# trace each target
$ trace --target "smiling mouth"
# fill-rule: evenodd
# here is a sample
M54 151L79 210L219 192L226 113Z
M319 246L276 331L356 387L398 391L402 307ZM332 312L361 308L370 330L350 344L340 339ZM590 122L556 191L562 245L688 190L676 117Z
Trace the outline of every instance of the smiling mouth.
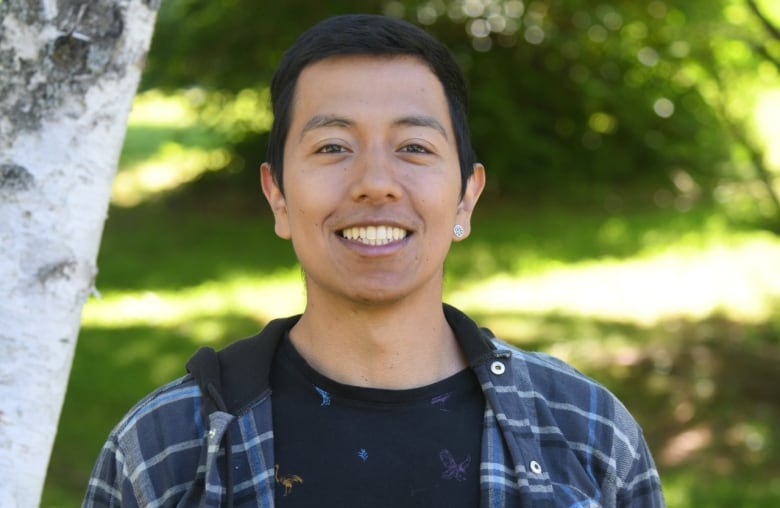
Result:
M381 226L350 227L341 231L341 236L346 239L373 246L380 246L404 239L408 234L407 230L392 226Z

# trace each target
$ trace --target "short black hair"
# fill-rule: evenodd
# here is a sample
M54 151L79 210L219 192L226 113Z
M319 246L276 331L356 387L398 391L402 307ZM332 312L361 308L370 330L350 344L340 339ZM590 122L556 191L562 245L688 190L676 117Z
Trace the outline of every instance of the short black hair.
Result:
M307 66L330 57L349 55L390 56L415 56L428 66L442 84L448 105L454 132L461 173L461 197L477 159L471 143L467 116L468 94L465 78L453 55L447 47L424 30L408 22L392 17L367 14L351 14L327 18L305 31L284 53L271 81L271 99L274 118L269 138L267 156L273 176L279 188L283 192L283 168L284 148L290 127L293 98L300 73Z

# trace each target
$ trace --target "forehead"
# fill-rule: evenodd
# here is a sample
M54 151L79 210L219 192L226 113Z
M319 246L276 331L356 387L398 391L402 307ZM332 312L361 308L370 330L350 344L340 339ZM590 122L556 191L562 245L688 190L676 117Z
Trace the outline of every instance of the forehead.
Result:
M413 110L425 110L429 114L441 115L446 124L450 125L449 110L443 86L426 62L415 56L399 55L388 56L358 55L328 57L304 67L299 77L293 99L292 124L308 121L305 117L313 113L355 111L364 110L389 113L396 110L399 114Z

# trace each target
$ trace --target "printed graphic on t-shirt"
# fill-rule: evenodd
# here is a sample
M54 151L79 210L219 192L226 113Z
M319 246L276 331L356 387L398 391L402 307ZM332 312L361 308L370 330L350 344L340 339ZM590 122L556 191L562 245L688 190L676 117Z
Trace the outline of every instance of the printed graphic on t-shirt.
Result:
M462 461L458 462L453 455L448 449L442 449L439 456L443 467L442 478L446 480L453 479L460 481L466 480L467 474L467 470L471 462L471 456L467 455Z
M322 400L320 405L323 406L330 406L331 402L330 394L328 392L321 388L315 385L314 387L317 392L321 396Z
M480 503L479 461L484 411L484 400L475 376L467 370L432 385L406 390L385 390L342 385L323 377L310 368L286 339L278 349L271 380L273 403L275 486L275 506L282 508L298 508L314 506L336 506L340 508L428 508L432 506L446 506L450 508L472 508Z
M447 392L447 393L431 398L431 404L436 407L441 411L445 412L449 412L447 405L447 403L450 398L452 394L451 392Z
M279 472L280 467L278 463L275 466L275 479L276 483L282 486L284 490L284 496L287 496L291 491L293 487L296 483L303 484L303 479L299 476L294 474L288 475L280 475Z

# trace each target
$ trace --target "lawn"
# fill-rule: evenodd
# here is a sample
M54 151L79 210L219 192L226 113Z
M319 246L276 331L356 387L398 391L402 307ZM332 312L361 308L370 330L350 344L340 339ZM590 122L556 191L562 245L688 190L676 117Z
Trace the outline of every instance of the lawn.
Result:
M579 210L523 204L487 195L477 210L472 238L453 247L446 269L446 299L472 314L479 322L521 347L549 352L568 361L614 390L641 423L660 469L670 507L780 507L780 308L780 237L760 230L736 226L719 210L701 204L683 212L672 208L638 208ZM300 272L289 244L276 238L258 186L225 184L224 172L213 171L221 152L198 128L179 118L181 126L137 124L129 132L117 197L107 222L99 260L98 297L91 298L84 309L82 327L42 502L45 507L78 507L92 466L107 432L138 399L157 386L182 374L186 360L203 343L217 347L255 332L273 317L300 311L303 300ZM171 158L184 154L185 170L177 172ZM150 164L167 177L154 180Z

